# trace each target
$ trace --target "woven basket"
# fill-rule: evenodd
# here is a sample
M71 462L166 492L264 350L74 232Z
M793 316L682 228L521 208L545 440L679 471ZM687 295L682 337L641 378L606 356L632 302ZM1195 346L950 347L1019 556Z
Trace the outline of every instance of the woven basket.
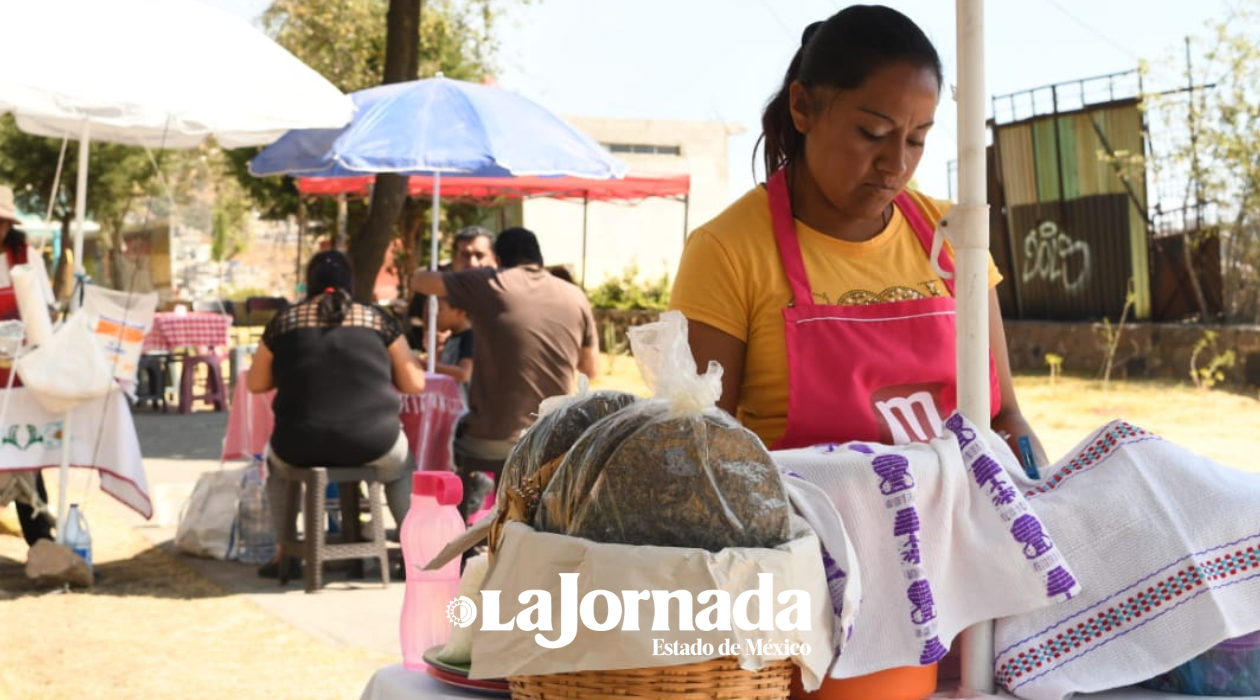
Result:
M788 660L773 661L758 671L743 670L732 656L707 661L675 666L604 671L587 671L542 675L510 677L509 682L513 700L622 700L629 698L660 700L787 700L794 664Z

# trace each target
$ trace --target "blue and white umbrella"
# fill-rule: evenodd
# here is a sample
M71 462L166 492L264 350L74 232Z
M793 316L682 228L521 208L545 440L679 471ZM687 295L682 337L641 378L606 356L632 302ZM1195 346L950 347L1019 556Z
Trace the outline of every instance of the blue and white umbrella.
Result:
M357 108L353 121L342 129L301 129L288 132L249 162L250 172L256 176L291 175L330 177L383 173L421 175L501 177L517 175L586 177L595 179L622 178L627 167L594 140L537 103L504 89L440 77L374 87L351 94Z
M340 129L305 129L289 131L248 163L253 176L288 175L339 177L381 173L434 176L434 210L440 207L441 177L573 176L603 180L624 177L627 167L597 142L537 103L514 93L494 87L439 77L380 86L352 93L357 113L349 125ZM435 269L438 255L438 216L433 216L431 238L431 269ZM428 347L434 346L436 299L429 299ZM429 353L429 372L434 370L434 353Z

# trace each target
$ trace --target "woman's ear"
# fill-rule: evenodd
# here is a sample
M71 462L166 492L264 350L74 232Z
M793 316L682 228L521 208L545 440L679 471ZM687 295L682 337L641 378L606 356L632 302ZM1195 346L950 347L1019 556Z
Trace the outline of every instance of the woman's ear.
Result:
M799 81L793 81L789 87L788 105L793 124L797 131L804 135L809 132L812 111L812 102L807 88Z

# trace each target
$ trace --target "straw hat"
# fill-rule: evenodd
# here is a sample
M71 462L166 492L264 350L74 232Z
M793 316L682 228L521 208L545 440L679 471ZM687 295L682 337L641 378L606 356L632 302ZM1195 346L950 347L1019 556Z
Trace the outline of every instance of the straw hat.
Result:
M0 185L0 219L7 219L17 223L21 223L16 208L13 190L8 186L4 185Z

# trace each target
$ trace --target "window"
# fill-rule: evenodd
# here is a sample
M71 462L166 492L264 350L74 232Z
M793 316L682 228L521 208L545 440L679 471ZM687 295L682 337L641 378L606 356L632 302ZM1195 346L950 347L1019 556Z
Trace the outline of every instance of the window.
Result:
M681 156L681 146L673 145L639 144L623 143L606 143L605 146L613 153L626 153L652 155Z

